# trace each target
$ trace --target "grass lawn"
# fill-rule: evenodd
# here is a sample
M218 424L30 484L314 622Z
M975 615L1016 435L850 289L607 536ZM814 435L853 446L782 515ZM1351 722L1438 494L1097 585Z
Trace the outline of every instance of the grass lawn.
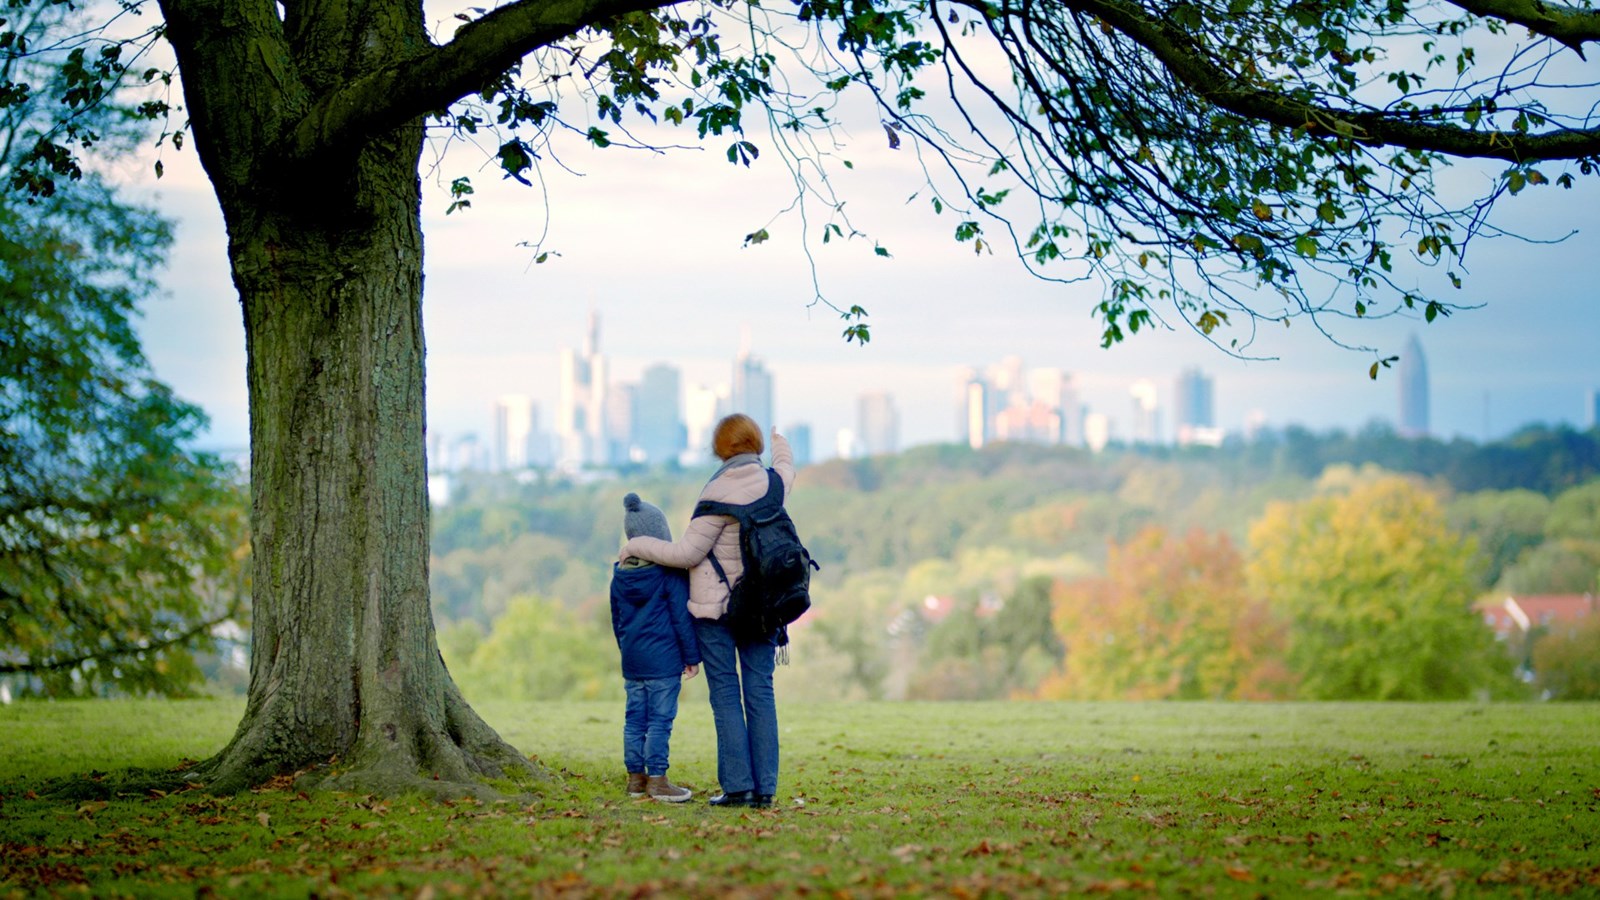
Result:
M483 704L478 709L504 736L552 770L535 799L488 805L298 792L286 787L217 798L198 791L125 795L92 801L50 799L62 776L116 782L115 770L131 766L170 768L221 748L242 710L236 701L131 701L16 704L0 712L0 897L58 894L210 896L671 896L1012 897L1097 892L1173 895L1600 895L1600 708L1594 705L1109 703L781 704L784 766L778 809L715 811L702 802L715 788L714 737L704 702L685 702L674 737L672 778L697 790L694 802L677 806L625 798L620 760L621 704Z

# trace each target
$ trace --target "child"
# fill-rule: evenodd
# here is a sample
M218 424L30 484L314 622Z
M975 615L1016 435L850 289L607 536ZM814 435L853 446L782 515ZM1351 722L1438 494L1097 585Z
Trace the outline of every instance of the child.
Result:
M614 565L610 596L613 629L619 646L627 696L623 733L628 795L668 802L684 802L692 796L691 790L672 784L667 776L670 737L676 713L682 678L694 678L702 659L688 608L687 573L630 557ZM662 510L629 492L624 499L626 536L648 535L671 542L671 532Z

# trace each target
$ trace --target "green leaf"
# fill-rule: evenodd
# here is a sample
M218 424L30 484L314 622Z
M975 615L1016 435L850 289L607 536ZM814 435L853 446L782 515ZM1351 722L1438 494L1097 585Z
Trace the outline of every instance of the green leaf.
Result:
M759 156L759 149L752 143L748 141L738 141L728 147L727 156L730 163L739 164L749 167L752 161Z

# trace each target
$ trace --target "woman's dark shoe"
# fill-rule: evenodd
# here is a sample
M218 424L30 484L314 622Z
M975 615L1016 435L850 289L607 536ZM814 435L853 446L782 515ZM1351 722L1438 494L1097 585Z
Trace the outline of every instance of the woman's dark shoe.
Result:
M772 808L774 801L774 795L768 794L753 794L749 805L754 808Z
M745 807L752 806L756 796L749 790L722 792L710 798L708 802L710 806L725 807Z

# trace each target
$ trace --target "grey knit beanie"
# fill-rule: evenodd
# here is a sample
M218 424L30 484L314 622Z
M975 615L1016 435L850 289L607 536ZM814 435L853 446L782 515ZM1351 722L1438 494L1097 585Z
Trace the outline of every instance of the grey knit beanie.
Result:
M666 541L672 541L671 531L664 513L657 506L641 500L637 494L629 492L625 497L623 503L625 510L624 522L625 534L627 538L642 536L654 537Z

